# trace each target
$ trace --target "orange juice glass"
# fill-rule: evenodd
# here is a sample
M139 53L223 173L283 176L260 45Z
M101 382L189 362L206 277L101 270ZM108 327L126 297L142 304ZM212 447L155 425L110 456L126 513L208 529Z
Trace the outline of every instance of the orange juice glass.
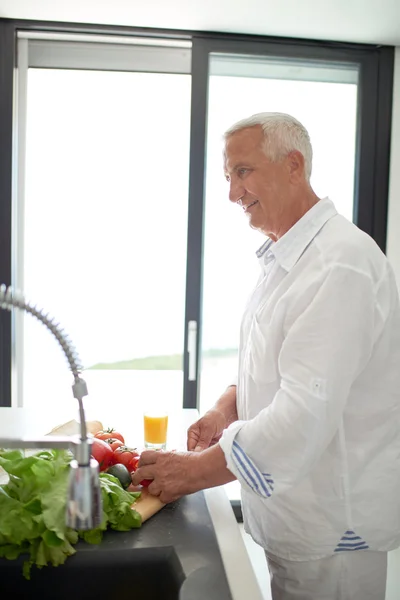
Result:
M167 439L168 419L168 415L164 413L158 413L144 413L144 443L146 448L151 449L161 449L165 450Z

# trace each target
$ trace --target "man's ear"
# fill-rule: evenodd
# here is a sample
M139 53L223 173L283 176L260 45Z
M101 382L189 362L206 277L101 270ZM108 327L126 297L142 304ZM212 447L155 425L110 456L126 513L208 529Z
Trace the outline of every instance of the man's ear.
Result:
M297 183L304 179L304 156L300 151L294 150L289 153L287 157L288 163L289 173L292 183Z

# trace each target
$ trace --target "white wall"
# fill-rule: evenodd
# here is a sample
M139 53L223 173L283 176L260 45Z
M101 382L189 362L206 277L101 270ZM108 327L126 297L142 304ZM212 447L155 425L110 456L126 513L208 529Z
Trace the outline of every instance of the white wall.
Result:
M395 271L396 277L400 289L400 47L396 47L395 62L394 82L392 136L391 141L391 154L390 177L389 200L388 227L387 230L387 255Z

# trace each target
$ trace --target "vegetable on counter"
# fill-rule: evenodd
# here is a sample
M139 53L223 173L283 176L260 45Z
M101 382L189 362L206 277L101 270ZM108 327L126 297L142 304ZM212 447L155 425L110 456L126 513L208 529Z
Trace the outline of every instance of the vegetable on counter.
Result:
M139 454L136 449L133 449L126 446L121 446L114 451L114 464L123 464L128 470L130 472L135 471L136 467L139 456Z
M112 465L114 460L114 454L112 449L110 445L105 441L93 437L91 452L92 456L96 459L99 464L100 471L105 471L108 467Z
M130 466L132 467L132 472L136 471L137 467L138 469L138 465L140 458L140 456L136 456L132 461ZM146 479L145 479L140 482L140 484L144 487L148 487L152 482L152 480Z
M101 441L109 445L114 454L111 458L102 445L97 447L94 443L92 450L92 454L100 464L102 470L113 473L120 481L123 486L129 487L128 480L125 470L118 467L123 466L129 474L137 471L140 455L136 448L131 448L122 443L120 440L125 438L120 433L111 428L96 432L94 438L94 442ZM144 487L148 487L152 482L152 480L144 480L139 483ZM119 438L106 438L106 432L114 432L111 434ZM113 466L110 465L116 465L117 469L113 471Z
M121 444L125 444L125 440L121 433L120 433L112 428L106 428L108 429L101 430L96 433L95 433L94 437L98 439L105 440L107 440L111 438L118 439L123 443Z
M103 441L105 441L109 444L113 452L115 452L116 449L124 445L119 439L114 438L110 438Z
M121 464L116 464L108 468L107 473L117 478L124 489L126 489L132 484L132 480L131 475L127 468Z
M23 566L23 575L29 580L31 567L35 564L39 569L48 564L55 566L63 564L67 558L76 552L73 545L77 543L79 537L92 544L99 544L107 527L120 531L126 531L141 526L141 515L130 507L140 496L140 492L128 492L123 489L118 479L109 473L99 473L103 505L103 519L100 528L79 532L66 527L66 505L69 476L69 464L73 456L69 451L61 450L43 451L27 458L21 450L0 451L0 465L9 475L9 482L0 486L0 557L15 559L22 554L29 555Z

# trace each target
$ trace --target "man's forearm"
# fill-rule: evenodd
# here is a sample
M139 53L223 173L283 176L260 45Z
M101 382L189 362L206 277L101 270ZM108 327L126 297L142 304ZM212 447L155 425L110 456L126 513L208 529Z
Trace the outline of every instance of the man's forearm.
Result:
M222 485L230 482L236 480L236 478L231 471L227 469L225 455L219 444L217 444L202 452L194 454L191 458L194 459L194 468L192 472L195 476L196 484L197 489L204 489Z
M227 427L232 423L238 420L237 407L236 401L237 399L236 391L237 389L235 385L231 385L227 389L218 400L214 406L213 409L218 411L224 415L226 422Z

